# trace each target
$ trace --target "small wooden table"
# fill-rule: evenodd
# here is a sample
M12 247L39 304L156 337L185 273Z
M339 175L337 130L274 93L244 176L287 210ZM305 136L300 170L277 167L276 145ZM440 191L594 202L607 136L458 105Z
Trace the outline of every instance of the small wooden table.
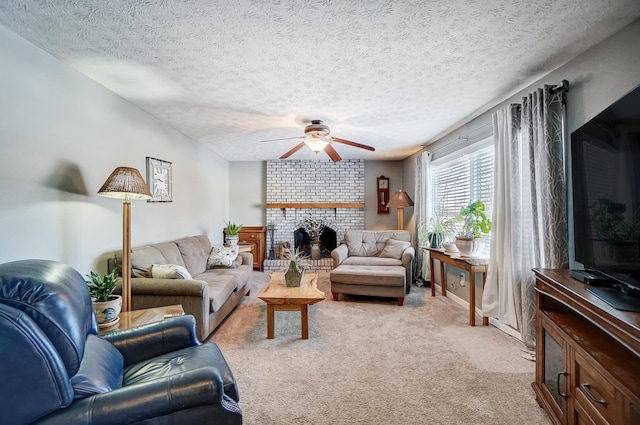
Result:
M171 317L184 315L185 313L181 305L169 305L171 306L166 306L129 311L120 313L118 322L112 326L103 328L100 328L100 333L102 333L114 330L123 330L146 324L163 320L166 318Z
M486 282L487 264L471 264L478 261L474 259L468 259L456 258L446 254L443 251L435 249L429 249L431 281L431 295L436 296L435 286L434 259L441 262L440 272L441 282L441 290L442 296L446 296L446 278L443 264L448 264L469 272L469 326L475 326L475 273L483 273L483 289ZM484 326L488 326L488 318L483 316L482 323Z
M317 273L305 273L300 287L287 287L285 283L284 273L280 272L273 272L269 283L261 292L258 297L267 304L267 339L274 339L274 315L275 311L299 311L301 314L301 327L302 339L308 339L308 306L319 302L325 299L324 293L317 288Z

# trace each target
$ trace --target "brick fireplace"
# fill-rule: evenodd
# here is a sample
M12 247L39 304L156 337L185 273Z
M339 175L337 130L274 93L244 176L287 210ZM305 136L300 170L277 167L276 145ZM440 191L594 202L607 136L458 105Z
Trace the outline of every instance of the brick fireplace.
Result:
M330 228L334 230L337 244L343 239L345 231L349 229L365 229L364 197L365 199L364 160L345 160L335 163L323 160L267 160L266 181L266 223L275 225L273 240L274 245L280 242L289 242L291 247L295 247L294 232L300 227L299 223L307 217L324 218ZM305 266L308 271L332 269L332 258L323 258L319 260L305 260ZM262 267L266 271L284 270L285 264L279 260L275 252L276 259L266 259ZM267 231L267 253L272 246L271 233Z

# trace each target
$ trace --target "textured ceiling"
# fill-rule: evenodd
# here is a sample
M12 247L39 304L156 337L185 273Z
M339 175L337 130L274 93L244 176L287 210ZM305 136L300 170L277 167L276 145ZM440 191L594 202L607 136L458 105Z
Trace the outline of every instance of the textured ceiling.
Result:
M342 145L334 146L344 159L403 159L444 131L456 125L483 106L529 84L640 17L640 0L350 0L250 0L222 1L200 0L181 1L161 0L71 0L27 1L1 0L0 24L75 68L194 139L206 143L221 156L232 161L275 159L301 141L293 139L260 144L260 140L302 136L307 119L323 119L335 136L376 147L375 153ZM291 159L314 158L307 147L294 154Z

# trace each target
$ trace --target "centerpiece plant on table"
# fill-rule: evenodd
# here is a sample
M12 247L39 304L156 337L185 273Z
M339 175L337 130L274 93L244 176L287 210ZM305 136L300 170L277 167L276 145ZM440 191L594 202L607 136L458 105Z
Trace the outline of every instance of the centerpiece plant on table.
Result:
M303 260L305 256L305 253L295 249L284 254L285 262L287 268L285 272L285 282L287 287L299 287L301 283L304 273L304 267Z

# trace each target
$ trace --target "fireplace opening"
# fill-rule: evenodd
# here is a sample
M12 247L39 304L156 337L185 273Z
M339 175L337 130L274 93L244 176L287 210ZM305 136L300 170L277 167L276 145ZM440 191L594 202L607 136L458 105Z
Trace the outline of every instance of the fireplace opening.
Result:
M321 256L324 258L331 258L331 251L337 247L337 232L329 227L325 227L320 237L320 242ZM310 258L311 252L311 239L307 232L303 228L299 228L294 231L294 246L300 252L305 252Z

